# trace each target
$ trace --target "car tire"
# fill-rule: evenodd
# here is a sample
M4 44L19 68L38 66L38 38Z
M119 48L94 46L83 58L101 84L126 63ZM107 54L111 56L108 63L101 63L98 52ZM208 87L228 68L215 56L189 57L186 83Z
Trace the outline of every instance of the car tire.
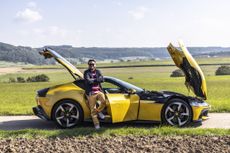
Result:
M72 128L80 124L83 120L83 111L81 107L77 102L70 100L63 100L59 102L54 106L52 113L52 117L53 119L56 123L58 127L63 128Z
M175 98L170 100L164 105L163 110L161 114L162 120L164 124L174 126L182 127L188 125L192 120L192 111L191 107L188 103L181 99Z

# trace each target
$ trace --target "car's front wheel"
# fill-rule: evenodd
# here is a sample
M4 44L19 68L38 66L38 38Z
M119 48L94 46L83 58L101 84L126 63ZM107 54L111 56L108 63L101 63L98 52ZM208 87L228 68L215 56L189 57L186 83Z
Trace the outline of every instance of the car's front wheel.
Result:
M83 119L83 112L79 104L70 100L63 100L54 106L53 113L53 118L55 122L56 122L59 127L64 128L71 128L79 124Z
M179 126L179 127L187 125L191 122L192 118L192 112L191 108L188 103L180 99L173 99L171 100L165 104L165 105L162 112L162 116L163 122L169 125L175 126Z

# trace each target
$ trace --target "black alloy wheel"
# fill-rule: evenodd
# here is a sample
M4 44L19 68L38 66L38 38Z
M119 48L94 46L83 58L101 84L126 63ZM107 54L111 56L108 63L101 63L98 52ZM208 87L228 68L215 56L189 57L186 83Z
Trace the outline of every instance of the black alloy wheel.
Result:
M191 122L192 118L192 110L189 104L184 101L185 100L179 99L173 99L171 100L165 104L165 105L162 112L162 118L164 123L168 125L177 126L181 127L184 126L188 125Z
M77 125L81 122L82 122L83 118L83 113L82 109L78 103L71 100L64 100L58 103L58 104L54 106L53 113L53 118L57 125L62 128L71 128Z

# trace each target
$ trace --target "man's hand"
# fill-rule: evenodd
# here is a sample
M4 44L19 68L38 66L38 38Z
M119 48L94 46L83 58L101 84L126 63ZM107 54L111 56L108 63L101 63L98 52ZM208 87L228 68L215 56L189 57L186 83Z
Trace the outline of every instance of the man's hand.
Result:
M104 80L103 76L99 76L97 79L97 83L98 81L99 83L104 81Z

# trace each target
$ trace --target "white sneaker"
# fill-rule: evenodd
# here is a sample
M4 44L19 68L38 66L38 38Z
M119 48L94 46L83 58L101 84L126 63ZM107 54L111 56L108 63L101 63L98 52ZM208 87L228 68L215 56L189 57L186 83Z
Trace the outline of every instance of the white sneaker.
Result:
M95 125L95 129L97 130L100 129L100 125Z
M99 112L98 115L100 119L105 119L105 115L101 112Z

